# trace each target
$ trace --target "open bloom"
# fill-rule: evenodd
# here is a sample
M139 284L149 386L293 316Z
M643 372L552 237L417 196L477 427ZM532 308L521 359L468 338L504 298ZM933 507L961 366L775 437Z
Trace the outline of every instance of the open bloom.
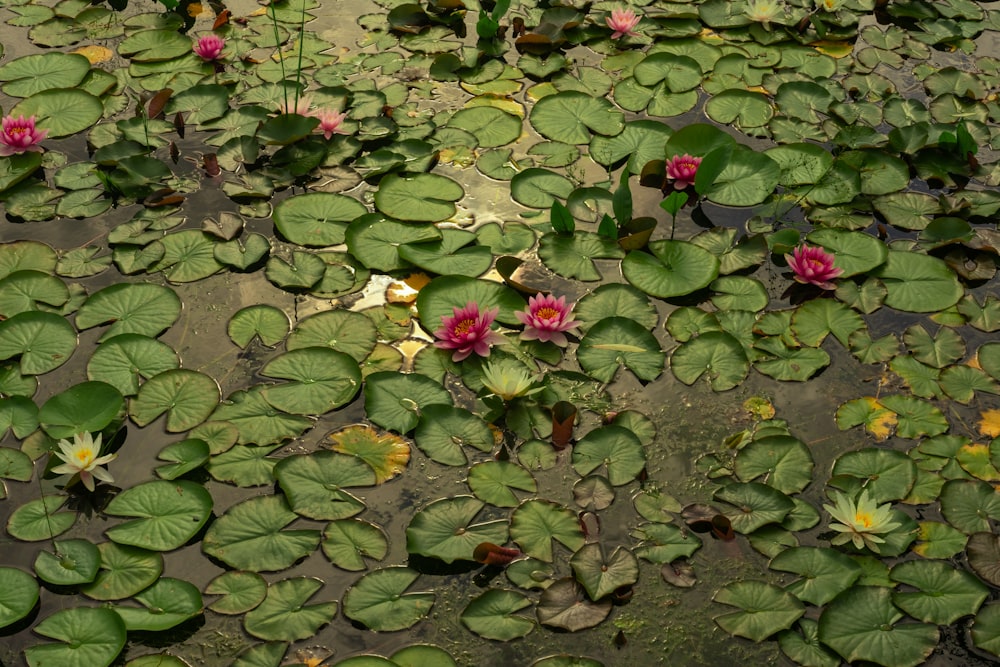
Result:
M59 474L79 474L81 480L89 491L93 491L95 487L94 477L110 484L114 481L109 472L100 467L114 460L117 455L113 454L98 457L101 447L101 433L95 440L90 433L79 433L74 436L73 444L62 438L59 442L60 451L55 453L65 463L52 468L52 472Z
M321 121L316 130L324 134L325 139L330 139L333 134L348 134L342 127L342 123L346 118L348 114L324 109L318 109L307 113L309 115L317 118Z
M749 0L744 14L751 20L762 23L765 27L769 27L769 23L783 13L783 8L780 2L776 0Z
M491 345L504 342L504 337L490 328L500 308L488 309L480 313L478 304L470 300L463 308L453 307L453 316L442 316L442 327L433 333L439 340L434 343L436 347L455 350L452 357L455 362L461 361L473 353L483 357L489 357Z
M685 155L675 156L666 164L666 173L668 178L673 179L673 185L676 190L683 190L693 183L699 166L703 158L684 154Z
M27 151L38 152L42 150L38 144L46 137L48 130L35 127L35 115L25 119L23 115L15 119L11 116L4 117L0 123L0 156L9 156L23 153Z
M213 34L208 34L200 37L193 47L194 53L206 61L212 61L219 58L225 45L225 40L217 35Z
M878 505L868 497L868 491L862 491L856 503L838 490L835 494L835 506L824 505L824 509L837 521L830 524L830 528L840 533L830 542L835 545L844 544L850 541L859 549L867 545L875 554L879 552L878 544L886 542L877 534L888 533L902 524L892 520L891 504Z
M490 360L483 368L483 384L493 394L499 397L506 402L519 397L526 396L541 391L543 387L535 387L535 379L524 364L512 359L502 359L497 361Z
M835 256L821 248L803 244L793 249L793 255L783 255L794 274L794 279L798 282L805 284L812 284L826 290L836 289L832 280L843 273L843 269L834 267Z
M818 8L830 12L835 12L839 10L843 4L843 0L816 0L816 4Z
M575 329L581 322L572 320L572 305L567 306L564 296L557 299L551 295L544 295L538 294L529 298L529 302L525 311L519 311L514 314L525 326L520 338L527 340L538 340L544 342L550 341L560 346L564 346L568 343L564 332Z
M618 39L624 36L637 36L640 34L632 30L640 23L640 18L630 9L616 8L612 10L610 17L606 17L606 23L613 32L610 39Z

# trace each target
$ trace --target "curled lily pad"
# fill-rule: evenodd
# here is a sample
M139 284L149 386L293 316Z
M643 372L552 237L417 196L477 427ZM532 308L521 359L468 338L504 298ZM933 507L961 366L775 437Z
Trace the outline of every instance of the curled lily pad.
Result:
M390 567L373 571L363 576L348 589L342 600L345 616L377 631L389 631L402 630L413 626L428 614L435 601L435 594L428 592L406 592L419 576L418 572L406 567Z
M244 616L244 626L247 632L262 639L273 641L292 641L313 636L319 628L333 619L337 609L337 602L328 602L307 604L308 600L323 587L323 582L318 579L306 577L296 577L278 581L270 585L264 601Z
M125 645L126 628L122 619L115 611L105 608L77 607L58 611L45 619L34 628L34 632L60 642L39 644L25 649L25 655L30 667L38 667L49 664L58 664L67 667L109 667Z
M63 586L91 583L97 575L101 560L98 547L84 539L54 541L54 554L47 551L39 553L34 565L35 571L41 579L51 584Z
M415 515L406 530L407 550L411 553L439 559L449 563L459 560L472 560L476 547L483 542L502 544L507 541L507 526L505 520L494 520L481 523L471 523L486 504L471 496L457 496L433 501Z
M788 628L804 614L804 605L790 593L772 584L759 581L738 581L726 585L716 593L713 599L717 602L736 607L740 610L718 616L714 619L718 625L731 634L744 637L759 642L780 631Z
M519 592L509 590L491 589L470 602L461 615L460 619L467 628L481 637L501 641L509 641L526 635L535 628L534 620L514 613L531 605L531 600Z

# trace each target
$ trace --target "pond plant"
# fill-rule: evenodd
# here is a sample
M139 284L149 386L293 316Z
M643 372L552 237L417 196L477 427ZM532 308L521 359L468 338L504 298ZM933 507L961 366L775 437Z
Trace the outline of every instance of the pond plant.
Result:
M853 0L638 2L519 0L277 0L250 12L211 3L13 0L0 11L8 57L0 46L0 505L5 526L0 578L0 663L38 665L436 666L780 663L799 665L993 663L1000 654L1000 500L1000 368L997 213L1000 209L1000 62L987 51L1000 29L999 10L981 3Z

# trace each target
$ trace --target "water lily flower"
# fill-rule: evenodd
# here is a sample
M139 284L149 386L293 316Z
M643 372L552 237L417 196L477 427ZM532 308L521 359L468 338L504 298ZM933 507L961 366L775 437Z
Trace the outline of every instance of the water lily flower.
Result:
M563 332L570 331L576 328L581 322L572 320L572 305L567 306L564 296L557 299L551 295L537 294L529 298L529 302L525 311L515 311L515 315L525 328L520 337L525 340L538 340L542 342L550 341L559 346L566 346L567 338Z
M768 23L784 13L782 4L776 0L749 0L745 12L745 14L750 20L761 23L766 27L770 27Z
M215 34L208 34L200 37L193 47L194 53L206 61L213 61L219 58L225 45L225 40L221 37Z
M483 368L483 385L495 395L507 402L515 398L526 396L541 391L543 387L535 387L535 379L524 364L512 359L504 359L496 361L490 360Z
M633 29L637 26L641 19L630 9L614 8L610 16L605 19L608 26L613 32L610 39L618 39L624 36L640 36Z
M676 190L683 190L693 184L698 168L702 161L702 158L684 154L685 155L675 156L666 164L666 173L669 178L673 179L673 185Z
M816 0L817 7L828 12L835 12L839 10L843 4L843 0Z
M0 156L9 156L26 152L41 152L42 148L38 145L46 136L49 130L36 127L35 116L26 118L22 115L15 119L11 116L4 117L0 123Z
M488 309L482 312L474 301L470 301L463 308L453 307L453 316L442 316L442 326L433 333L439 340L434 343L436 347L455 350L452 357L453 361L460 362L473 353L483 357L489 357L491 345L505 342L503 336L492 330L490 326L499 312L499 308Z
M52 468L52 472L59 474L79 474L80 479L89 491L93 491L95 487L94 477L109 484L115 481L108 471L100 467L114 460L118 454L111 454L98 457L101 447L101 433L94 439L91 434L86 432L75 434L73 444L62 438L58 444L61 451L55 453L65 463Z
M324 134L325 139L330 139L333 134L347 134L346 130L342 129L342 124L347 116L346 112L342 113L324 109L319 109L308 112L308 115L318 118L320 122L316 129Z
M835 545L844 544L851 541L857 549L867 546L876 553L880 553L878 545L886 541L877 535L887 533L900 526L899 522L892 520L891 504L878 505L869 498L867 489L860 494L856 504L846 495L838 491L834 492L835 506L824 505L824 509L837 521L830 524L830 528L840 533L830 542Z
M793 255L783 255L792 270L796 281L803 284L812 284L825 290L835 289L835 284L831 281L843 273L843 269L834 267L835 256L819 247L802 244L793 249Z

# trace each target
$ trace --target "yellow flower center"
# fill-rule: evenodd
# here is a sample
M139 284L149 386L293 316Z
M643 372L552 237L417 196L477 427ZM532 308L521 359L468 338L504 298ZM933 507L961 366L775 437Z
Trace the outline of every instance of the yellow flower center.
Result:
M75 457L79 460L82 465L87 465L94 459L94 454L92 450L88 448L84 447L79 449L74 453Z
M453 333L457 336L468 334L472 330L476 323L476 320L472 319L465 319L454 325Z
M27 128L22 126L17 126L9 129L9 134L15 136L19 136L27 132Z
M863 528L868 529L872 527L873 521L873 516L869 513L857 511L855 515L854 521L856 525L862 526Z
M536 316L540 319L547 320L558 319L561 313L557 310L551 307L542 307L536 311Z

